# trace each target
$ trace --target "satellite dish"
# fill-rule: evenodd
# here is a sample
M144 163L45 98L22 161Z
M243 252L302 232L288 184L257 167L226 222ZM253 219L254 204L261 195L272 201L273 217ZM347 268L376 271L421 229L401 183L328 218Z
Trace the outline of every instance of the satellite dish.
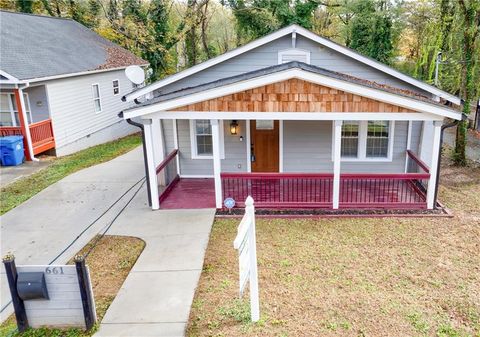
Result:
M138 85L142 84L145 80L145 75L144 71L141 67L136 65L131 65L133 66L128 66L125 70L125 74L128 79L135 84Z

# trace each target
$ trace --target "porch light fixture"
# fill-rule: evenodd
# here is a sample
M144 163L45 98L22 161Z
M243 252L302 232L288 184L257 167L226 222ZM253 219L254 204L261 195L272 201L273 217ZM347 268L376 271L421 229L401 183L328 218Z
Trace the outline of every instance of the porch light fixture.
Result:
M237 135L238 124L236 120L232 120L232 122L230 124L230 131L231 135Z

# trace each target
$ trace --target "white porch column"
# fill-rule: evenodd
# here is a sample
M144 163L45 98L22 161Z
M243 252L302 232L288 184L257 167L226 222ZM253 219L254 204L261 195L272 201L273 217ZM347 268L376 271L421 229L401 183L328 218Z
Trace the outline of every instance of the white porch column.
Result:
M161 119L152 119L152 141L154 156L155 164L155 168L163 161L165 156L164 147L164 142L163 138L162 129ZM163 173L157 177L159 185L164 186L165 184L165 174Z
M151 206L153 210L159 209L159 195L155 161L154 146L152 140L153 133L152 130L152 124L150 120L150 123L144 125L145 140L145 144L148 169L149 186L151 195L151 201L152 205Z
M221 163L220 140L220 132L219 121L213 118L211 121L212 132L213 158L213 165L215 188L215 194L216 208L222 208L222 189L220 173L221 173Z
M339 120L334 120L334 145L333 150L334 148L333 158L334 162L333 169L334 173L333 184L333 209L339 209L340 191L340 182L341 160L341 134L343 121Z
M427 209L433 209L435 205L434 206L435 199L434 201L435 196L436 182L438 171L437 169L439 153L440 153L441 149L440 150L441 127L443 123L442 121L435 121L434 126L432 146L432 155L430 163L431 163L430 168L430 178L428 183L427 196Z

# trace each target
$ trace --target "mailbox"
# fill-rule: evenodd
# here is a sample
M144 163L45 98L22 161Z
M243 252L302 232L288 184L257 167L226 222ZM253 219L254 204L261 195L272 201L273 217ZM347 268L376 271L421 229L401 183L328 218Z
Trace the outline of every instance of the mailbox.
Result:
M43 272L19 272L17 279L17 291L19 296L22 300L41 299L49 299L47 287L46 285L45 276Z

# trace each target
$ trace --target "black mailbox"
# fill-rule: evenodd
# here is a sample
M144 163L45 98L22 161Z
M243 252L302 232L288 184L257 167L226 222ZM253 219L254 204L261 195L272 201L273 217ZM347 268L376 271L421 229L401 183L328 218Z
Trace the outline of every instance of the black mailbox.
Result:
M18 273L17 284L17 291L19 296L22 300L41 299L49 299L45 278L44 273L42 272L24 272L22 273Z

